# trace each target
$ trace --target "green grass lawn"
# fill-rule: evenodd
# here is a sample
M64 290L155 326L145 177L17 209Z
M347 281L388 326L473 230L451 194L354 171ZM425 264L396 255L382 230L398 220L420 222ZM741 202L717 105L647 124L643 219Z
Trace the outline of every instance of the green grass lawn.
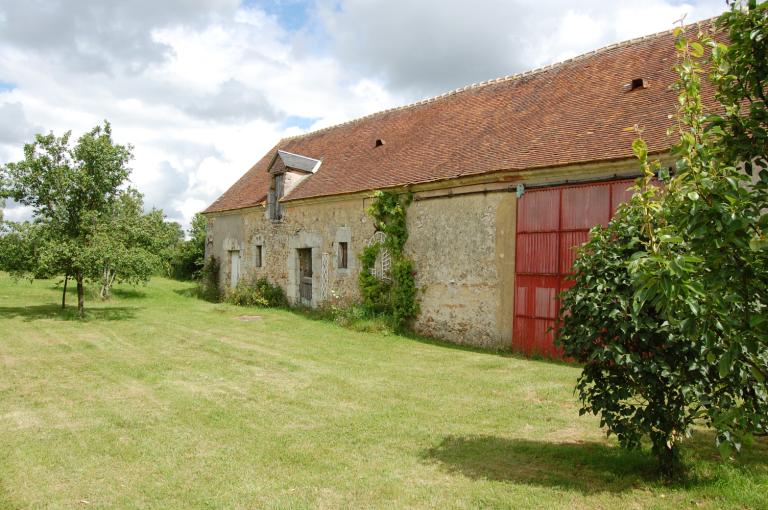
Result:
M768 508L768 445L761 441L736 461L721 464L709 434L695 435L685 454L692 470L688 482L668 487L655 478L653 460L644 454L623 452L602 434L594 417L580 417L572 391L578 368L470 350L394 336L353 332L286 311L270 311L211 304L189 297L191 285L157 279L145 288L118 288L111 303L88 302L88 318L82 322L58 308L59 292L54 281L16 282L0 274L0 508L603 508ZM242 314L259 315L258 321L235 320Z

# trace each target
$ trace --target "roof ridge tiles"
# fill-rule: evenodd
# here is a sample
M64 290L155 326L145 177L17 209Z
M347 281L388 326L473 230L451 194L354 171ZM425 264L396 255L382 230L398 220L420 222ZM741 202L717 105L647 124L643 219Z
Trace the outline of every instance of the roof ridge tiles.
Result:
M629 46L647 40L658 38L672 33L678 28L686 29L695 26L711 22L718 17L714 17L688 24L681 27L677 27L610 44L561 61L556 62L525 71L470 84L433 96L409 103L385 109L342 122L297 135L288 136L281 138L280 143L290 141L325 132L330 130L349 125L378 116L427 104L467 91L476 89L491 85L517 80L564 66L571 63L578 62L595 55L619 48Z

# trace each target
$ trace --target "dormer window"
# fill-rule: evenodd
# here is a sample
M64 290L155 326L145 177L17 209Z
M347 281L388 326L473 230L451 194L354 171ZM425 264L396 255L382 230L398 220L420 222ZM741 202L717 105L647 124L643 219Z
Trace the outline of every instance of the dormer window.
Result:
M278 221L282 219L282 206L279 201L284 196L285 184L285 173L281 173L277 174L273 174L272 176L268 200L269 212L269 218L274 221Z
M317 172L321 164L320 160L282 150L278 150L268 168L270 175L270 186L267 203L268 209L267 213L270 220L279 221L283 219L283 207L280 201L284 196L288 196L302 181Z

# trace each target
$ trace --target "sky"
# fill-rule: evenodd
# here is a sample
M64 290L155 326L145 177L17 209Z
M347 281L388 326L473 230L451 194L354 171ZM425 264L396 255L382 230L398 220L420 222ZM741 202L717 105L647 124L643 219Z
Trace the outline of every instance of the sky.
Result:
M725 10L725 0L611 0L272 0L0 0L0 165L21 159L23 145L33 140L35 133L72 131L76 137L105 120L110 120L116 142L133 145L131 184L144 194L146 207L162 208L168 218L187 227L192 217L220 195L281 139L436 95L463 86L548 65L615 42L670 29L680 17L689 23L714 16ZM14 203L6 203L5 220L28 219L31 211Z

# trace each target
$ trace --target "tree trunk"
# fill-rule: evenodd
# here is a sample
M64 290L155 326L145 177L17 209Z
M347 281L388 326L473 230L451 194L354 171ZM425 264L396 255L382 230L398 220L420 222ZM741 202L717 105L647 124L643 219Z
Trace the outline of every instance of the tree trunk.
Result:
M81 272L77 272L75 276L77 284L78 304L78 313L81 319L84 317L84 291L83 276Z
M108 266L104 267L102 279L102 284L100 292L100 296L102 300L106 300L110 298L110 292L116 276L116 272Z
M103 301L107 298L108 292L108 271L109 271L107 266L104 266L102 273L102 283L100 291L100 297Z
M680 457L679 447L675 444L671 446L665 445L657 445L657 457L659 464L659 469L660 473L664 479L671 481L679 478L683 470L683 466Z
M68 279L69 275L65 274L64 286L63 287L62 302L61 306L63 310L64 309L66 304L66 298Z

